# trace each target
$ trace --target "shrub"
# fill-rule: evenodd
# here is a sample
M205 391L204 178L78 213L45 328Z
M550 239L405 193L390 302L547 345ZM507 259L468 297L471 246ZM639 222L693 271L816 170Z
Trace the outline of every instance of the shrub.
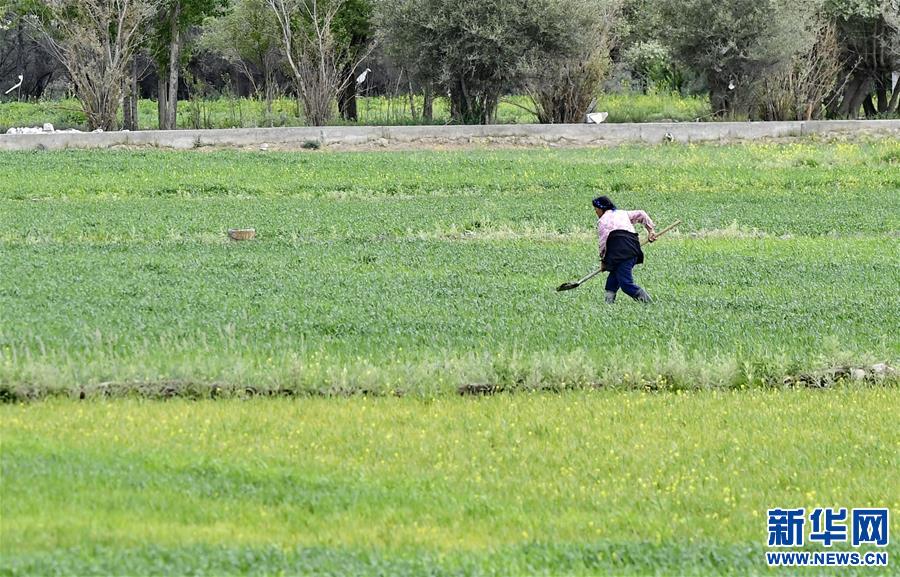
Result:
M526 78L526 88L533 102L536 114L540 123L561 123L582 122L591 105L600 84L608 72L610 61L609 55L614 33L614 26L621 7L620 0L552 0L545 2L535 2L533 6L535 23L542 26L541 37L542 47L523 68Z

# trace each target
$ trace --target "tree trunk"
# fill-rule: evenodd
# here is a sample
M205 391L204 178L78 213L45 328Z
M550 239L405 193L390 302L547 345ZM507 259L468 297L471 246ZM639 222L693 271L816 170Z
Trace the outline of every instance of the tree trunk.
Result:
M132 108L133 128L132 130L140 130L139 113L139 104L140 94L138 74L138 66L137 57L135 56L132 61L131 80Z
M494 94L487 94L485 89L472 93L465 82L465 78L461 77L454 84L456 91L451 90L451 112L455 120L463 124L489 124L493 117L496 110L497 98Z
M160 68L158 75L158 128L161 130L165 129L166 125L167 97L168 92L167 88L165 71Z
M134 123L132 102L133 98L127 85L124 84L127 80L123 82L123 127L124 130L134 131Z
M265 56L262 60L263 64L262 68L264 77L263 79L264 85L265 99L266 113L269 118L271 127L272 119L272 106L274 98L274 82L270 71L271 67L266 62Z
M851 80L849 71L844 70L839 73L837 81L831 90L826 96L824 100L826 111L826 118L833 119L839 117L841 105L841 97L846 91L847 86Z
M177 105L180 63L181 36L179 23L181 10L181 4L180 0L176 0L173 7L170 18L171 33L171 37L169 49L168 90L166 106L166 129L173 130L177 128Z
M355 78L353 78L347 84L339 93L338 98L339 110L342 118L347 121L356 121L358 117L357 101L356 98L357 94ZM352 72L349 68L345 70L344 78L351 76Z
M883 73L879 79L876 91L877 99L877 113L886 113L889 109L888 85L890 82L890 74L888 73L886 77Z
M708 79L710 90L710 95L709 95L712 114L717 117L726 117L733 114L732 104L729 97L729 92L727 88L727 84L720 82L718 77L714 75L710 75Z
M24 33L24 18L18 18L16 34L16 75L25 75L25 56ZM16 99L21 101L21 95L23 91L23 86L20 86L17 91Z
M130 69L131 73L123 79L123 129L131 131L136 130L136 92L134 84L132 81L136 74L136 56L133 56Z
M842 98L836 114L837 118L846 118L850 116L851 112L851 105L861 88L864 81L858 75L854 74L852 78L845 85ZM858 110L862 99L860 98L855 110L854 114L858 114Z
M872 84L871 78L865 77L857 86L857 90L854 96L850 99L848 115L851 119L859 118L859 114L860 108L870 95Z
M412 81L408 79L408 96L411 114L413 120L416 121L418 120L417 113L415 102L415 94L413 88Z
M425 121L430 122L433 120L433 88L431 83L426 83L424 88L423 105L422 116Z
M861 81L855 95L853 97L850 101L850 118L859 118L859 108L866 102L868 102L870 108L872 105L870 97L870 93L872 90L872 79L868 76L864 76ZM869 114L868 109L865 114Z
M892 93L890 101L887 108L888 111L900 111L897 107L900 107L900 78L898 78L897 83L892 87L891 91Z
M863 107L864 113L867 118L872 117L877 115L877 110L873 102L871 93L868 93L863 100Z

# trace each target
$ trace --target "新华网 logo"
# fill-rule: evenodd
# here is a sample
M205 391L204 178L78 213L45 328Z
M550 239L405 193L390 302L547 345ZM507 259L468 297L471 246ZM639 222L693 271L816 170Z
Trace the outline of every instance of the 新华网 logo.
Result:
M856 508L849 510L845 508L819 508L808 511L804 508L769 508L767 517L768 547L775 550L764 553L769 566L888 566L888 553L876 549L887 547L889 543L890 517L888 508ZM785 551L786 548L800 548L806 545L820 545L825 551ZM850 551L836 551L833 546L847 544L851 547Z

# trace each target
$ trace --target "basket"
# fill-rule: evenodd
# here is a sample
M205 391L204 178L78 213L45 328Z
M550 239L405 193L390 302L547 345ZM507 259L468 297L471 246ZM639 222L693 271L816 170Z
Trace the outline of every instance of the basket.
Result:
M228 235L231 239L236 240L250 240L255 238L256 233L255 229L250 228L246 229L228 229Z

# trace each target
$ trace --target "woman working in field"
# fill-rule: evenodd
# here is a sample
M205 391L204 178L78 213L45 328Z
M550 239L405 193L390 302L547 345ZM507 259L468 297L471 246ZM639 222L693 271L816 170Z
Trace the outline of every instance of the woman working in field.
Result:
M631 211L618 210L608 197L602 195L591 202L598 217L599 248L602 270L609 271L606 286L606 303L614 303L619 288L635 300L647 303L651 300L647 292L635 283L632 276L632 270L635 265L643 263L644 257L633 223L641 223L648 232L648 239L650 243L656 240L654 223L646 212L641 210Z

